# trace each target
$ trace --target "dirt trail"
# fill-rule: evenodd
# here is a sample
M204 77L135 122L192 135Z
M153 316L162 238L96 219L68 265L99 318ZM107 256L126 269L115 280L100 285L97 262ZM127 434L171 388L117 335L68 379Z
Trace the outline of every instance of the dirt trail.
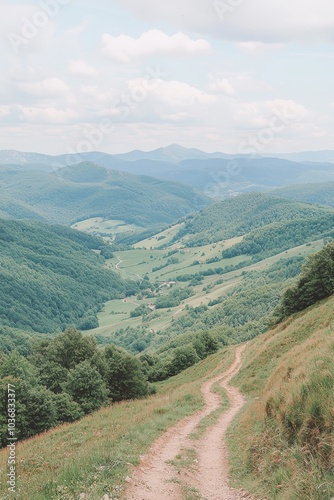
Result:
M208 500L230 500L253 499L250 495L244 491L232 489L228 485L228 455L225 438L226 430L245 401L239 390L233 387L229 386L229 382L239 370L242 364L242 353L245 346L236 348L235 360L228 370L204 383L201 388L205 403L204 409L191 416L186 418L166 431L153 445L147 454L141 458L140 464L133 474L125 493L124 500L182 500L182 489L181 482L186 486L197 489L203 499ZM219 417L212 426L207 429L200 440L192 440L189 435L193 432L201 420L219 407L221 401L219 396L211 390L215 382L220 382L222 387L226 390L230 400L230 408ZM192 449L196 451L198 461L196 467L179 474L173 465L168 463L185 449Z

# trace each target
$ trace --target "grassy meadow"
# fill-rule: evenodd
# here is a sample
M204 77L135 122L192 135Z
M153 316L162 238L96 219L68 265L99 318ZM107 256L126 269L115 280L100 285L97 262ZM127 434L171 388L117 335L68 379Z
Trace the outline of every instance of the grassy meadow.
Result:
M203 404L200 387L205 380L225 371L234 359L234 348L230 347L222 350L176 376L156 385L157 393L149 398L115 404L100 410L74 423L61 426L18 444L17 451L18 474L16 495L6 492L6 465L8 454L6 449L0 450L1 484L1 500L12 498L16 500L69 500L78 499L83 492L85 500L97 500L107 495L114 500L119 499L127 477L139 462L139 457L149 449L153 441L165 430L176 422L202 408Z

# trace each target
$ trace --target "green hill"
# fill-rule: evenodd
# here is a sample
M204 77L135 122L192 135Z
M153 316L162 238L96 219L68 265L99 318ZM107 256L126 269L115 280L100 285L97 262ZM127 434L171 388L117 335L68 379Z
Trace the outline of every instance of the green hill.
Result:
M273 192L273 195L292 200L297 200L303 202L327 206L334 207L334 182L327 182L325 183L318 183L302 184L294 186L290 186L282 189L275 189Z
M209 204L208 198L189 187L181 184L158 180L151 177L141 176L113 170L107 170L92 163L88 162L60 169L54 172L29 171L16 170L4 167L0 168L0 212L4 216L15 218L31 218L53 223L72 224L77 221L97 217L103 217L123 221L145 227L153 224L170 223L194 211L200 210Z
M203 210L198 214L193 217L189 217L184 226L175 238L182 238L188 246L200 245L218 241L225 239L243 235L253 230L275 223L280 223L316 219L334 214L334 210L314 206L307 204L258 193L239 195L234 198L217 203Z
M91 250L101 249L104 244L101 240L68 228L47 225L36 222L24 222L0 220L0 324L33 331L46 332L58 331L71 324L82 325L83 318L93 318L105 300L123 296L127 289L127 285L119 275L104 268L104 258Z

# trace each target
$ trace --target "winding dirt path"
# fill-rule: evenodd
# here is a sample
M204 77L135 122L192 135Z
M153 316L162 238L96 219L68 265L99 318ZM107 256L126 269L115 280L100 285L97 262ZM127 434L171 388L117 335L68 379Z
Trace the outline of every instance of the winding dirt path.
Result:
M205 382L201 388L205 403L204 409L185 419L169 429L159 438L155 442L147 454L141 458L140 464L132 476L123 498L127 500L182 500L182 484L197 490L203 500L237 500L253 498L246 492L228 487L228 454L225 437L227 429L234 418L245 402L244 398L238 389L229 385L229 382L239 370L242 364L242 356L245 346L236 348L234 363L224 373ZM230 400L230 408L220 416L211 427L207 429L202 437L198 440L191 439L190 434L194 431L201 420L219 407L221 402L219 395L211 391L213 385L218 382L225 389ZM167 462L172 460L185 449L195 450L197 455L197 466L179 473L174 466Z

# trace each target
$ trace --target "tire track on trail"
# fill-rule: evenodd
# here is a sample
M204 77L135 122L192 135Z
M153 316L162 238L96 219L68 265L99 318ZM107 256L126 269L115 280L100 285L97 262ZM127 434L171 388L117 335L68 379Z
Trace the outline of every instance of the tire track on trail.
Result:
M234 362L225 372L203 383L201 389L205 403L205 408L186 418L167 430L154 443L146 455L142 457L139 465L134 472L124 493L123 500L182 500L182 484L197 490L203 500L228 500L255 499L245 491L232 489L228 485L228 452L226 444L226 431L236 415L245 403L245 399L238 389L229 385L230 380L237 374L242 364L242 355L245 345L236 348ZM213 425L206 429L202 438L198 440L192 440L190 436L195 430L200 421L221 406L220 396L211 390L218 381L226 391L230 401L230 408L220 415ZM185 449L192 449L196 451L198 460L196 467L179 474L170 462Z

